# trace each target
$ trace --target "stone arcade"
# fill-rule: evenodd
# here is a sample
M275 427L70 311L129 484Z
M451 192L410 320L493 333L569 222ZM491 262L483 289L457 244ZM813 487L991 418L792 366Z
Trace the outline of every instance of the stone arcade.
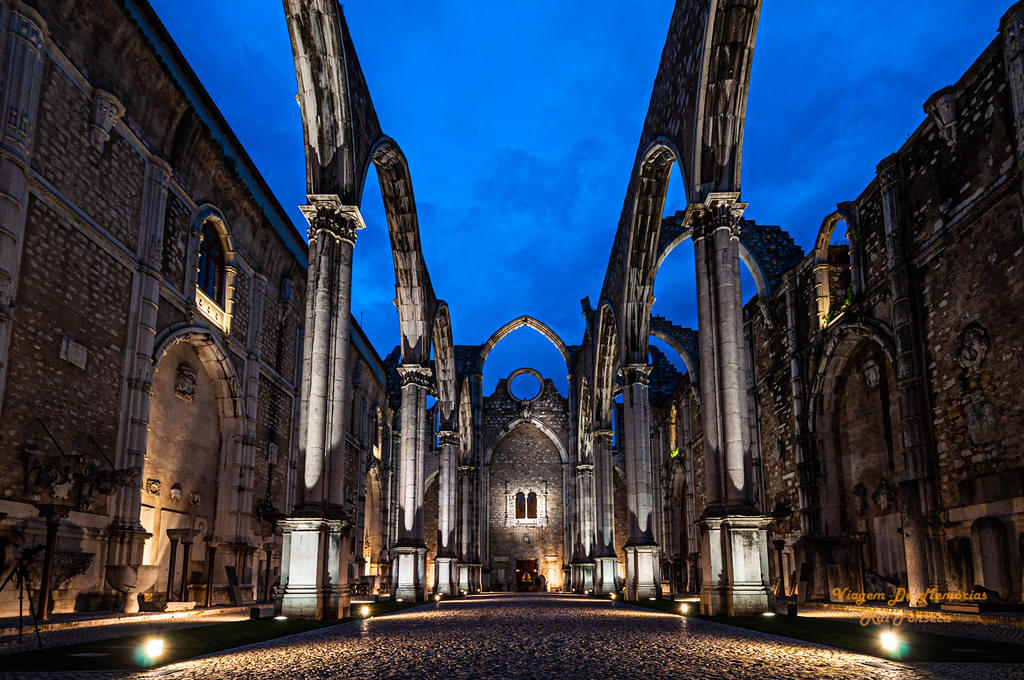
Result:
M733 615L765 612L779 595L824 601L836 587L859 592L908 588L911 596L981 587L994 599L1019 604L1024 596L1024 423L1021 319L1005 299L1024 299L1024 4L1008 9L996 38L961 78L924 101L925 119L901 147L878 163L875 180L824 218L814 250L805 254L782 229L748 220L740 186L743 131L760 0L679 0L673 14L601 290L581 301L586 331L573 345L532 315L514 318L480 345L456 343L447 305L434 290L426 264L408 162L378 119L341 6L334 0L284 0L306 145L306 237L292 224L145 0L0 0L0 58L4 120L0 152L0 554L5 570L25 547L47 545L34 568L46 611L158 609L271 598L287 616L346 617L353 592L419 601L434 593L549 589L646 598L698 594L704 613ZM400 338L383 360L351 316L353 258L359 258L360 206L369 165L376 168L391 240ZM483 369L494 346L521 327L538 332L564 357L569 394L526 365L484 394ZM654 281L668 254L689 239L693 245L698 328L691 331L652 313ZM677 163L686 181L685 204L663 219L669 175ZM652 335L672 346L688 369L681 375L650 341ZM754 275L758 295L743 305L739 282L743 266ZM525 375L537 381L536 395L516 396L510 383ZM17 611L15 594L2 593L0 616ZM841 222L849 245L831 245Z

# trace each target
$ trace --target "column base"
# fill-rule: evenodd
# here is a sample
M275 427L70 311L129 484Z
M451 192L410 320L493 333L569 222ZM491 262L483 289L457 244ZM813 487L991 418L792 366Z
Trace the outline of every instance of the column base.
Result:
M591 562L578 562L570 564L571 574L571 583L574 592L581 593L594 591L594 580L595 564Z
M605 556L596 558L596 562L594 592L600 595L606 595L618 591L618 559L614 556Z
M426 600L425 567L427 549L423 547L395 547L392 552L394 561L392 571L394 600L421 602Z
M438 557L435 559L434 570L436 579L435 592L442 595L452 596L457 594L457 570L455 557Z
M481 591L482 574L482 565L477 563L460 563L457 564L457 581L459 592L465 591L468 594L477 593Z
M764 516L736 515L738 516L706 517L700 522L702 539L701 568L703 579L700 595L702 614L714 616L739 616L760 614L774 609L774 596L771 590L767 543L767 528L772 519Z
M656 545L626 545L625 549L626 553L626 590L625 599L630 600L636 600L659 599L661 594L660 587L660 548Z
M284 616L328 620L348 617L350 606L347 575L342 573L343 522L337 520L301 517L282 520L279 524L290 539L284 542L285 549L282 555L283 573L287 573L287 581L283 584L275 604L276 613Z

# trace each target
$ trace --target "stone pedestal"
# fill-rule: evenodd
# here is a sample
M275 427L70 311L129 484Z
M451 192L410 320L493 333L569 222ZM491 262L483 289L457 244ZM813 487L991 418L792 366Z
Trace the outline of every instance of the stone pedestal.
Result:
M291 518L280 521L280 525L284 532L287 549L284 553L282 568L282 584L275 606L276 613L287 616L323 619L345 618L349 611L349 597L347 581L347 565L343 565L343 523L339 520L319 518Z
M608 557L596 557L594 584L594 591L600 595L607 595L618 590L618 580L617 576L618 568L618 562L616 557L612 556Z
M425 575L426 547L397 547L393 549L394 561L392 572L393 585L392 590L394 599L404 601L424 601L426 597Z
M571 564L571 580L573 591L579 593L586 591L594 592L595 588L594 580L595 568L595 564L591 562L579 562Z
M455 558L451 557L437 557L435 561L434 567L436 579L435 592L440 594L449 596L457 594L457 588L458 578Z
M458 563L457 567L458 581L458 588L460 592L464 590L468 593L475 593L480 592L481 588L482 574L482 565L475 563Z
M625 549L627 562L626 600L644 600L660 597L660 571L659 567L660 551L658 545L626 545Z
M701 569L703 580L700 594L702 614L736 616L759 614L774 609L774 598L771 592L766 532L771 519L763 516L729 515L721 517L708 517L701 521L702 548L701 553Z

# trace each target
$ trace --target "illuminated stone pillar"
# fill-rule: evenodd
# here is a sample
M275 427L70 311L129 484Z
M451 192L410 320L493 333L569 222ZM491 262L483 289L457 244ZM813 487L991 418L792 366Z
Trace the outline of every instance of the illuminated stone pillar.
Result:
M395 568L392 577L394 598L404 600L422 601L426 598L425 567L426 546L424 538L423 508L424 494L424 463L427 420L425 402L426 396L431 387L431 371L428 367L417 365L402 365L397 368L401 378L401 430L399 511L398 540L393 550Z
M703 205L691 207L697 278L699 330L701 353L700 378L707 503L701 523L701 613L713 615L744 615L760 613L772 607L766 530L771 520L761 514L751 501L752 477L743 342L743 325L740 286L739 240L742 214L747 204L738 202L738 194L711 194Z
M282 586L277 603L280 614L324 619L347 617L349 605L346 540L352 514L344 501L344 485L349 336L352 253L357 230L365 227L357 207L343 205L337 196L309 196L310 205L300 206L310 225L308 234L310 249L307 289L300 439L303 484L300 504L292 515L280 523L286 537L282 561Z
M457 591L456 555L455 548L456 488L456 453L460 441L458 433L450 431L441 431L439 435L440 452L439 457L438 494L438 529L437 556L435 560L435 575L436 579L435 592L445 595L454 595Z
M612 447L613 433L611 429L594 430L593 436L596 515L596 546L594 588L597 594L609 594L618 590L618 561L615 551L614 522L614 468L612 460Z
M574 547L574 559L571 567L573 588L576 592L591 591L595 590L595 565L593 560L594 546L596 505L594 495L594 467L588 460L575 466L575 485L578 529L576 533L577 543Z
M629 534L626 546L626 598L632 600L660 597L660 553L655 534L655 499L654 476L651 446L651 430L648 382L651 366L634 364L622 368L624 407L624 448Z

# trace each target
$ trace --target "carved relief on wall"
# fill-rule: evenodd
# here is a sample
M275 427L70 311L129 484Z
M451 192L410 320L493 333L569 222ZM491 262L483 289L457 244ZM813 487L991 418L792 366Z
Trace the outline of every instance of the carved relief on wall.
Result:
M197 370L185 363L180 363L177 368L177 373L175 385L175 395L179 398L187 402L191 402L195 395Z
M864 364L861 371L861 374L865 384L868 388L873 390L879 387L880 381L880 368L874 360L868 359Z
M161 483L159 479L150 478L145 481L145 487L146 492L152 495L159 495L161 488Z
M978 369L988 353L991 343L989 335L985 328L976 322L972 322L963 329L957 339L957 360L961 367L969 374Z
M182 487L180 483L176 483L171 486L169 493L171 500L177 502L181 500L182 494Z
M989 398L985 397L971 403L965 409L965 413L968 435L972 444L978 445L987 444L997 440L999 433L999 414L996 404Z
M883 478L879 482L878 486L872 495L872 498L875 504L881 512L887 512L894 507L896 498L895 491L889 484L887 480Z

